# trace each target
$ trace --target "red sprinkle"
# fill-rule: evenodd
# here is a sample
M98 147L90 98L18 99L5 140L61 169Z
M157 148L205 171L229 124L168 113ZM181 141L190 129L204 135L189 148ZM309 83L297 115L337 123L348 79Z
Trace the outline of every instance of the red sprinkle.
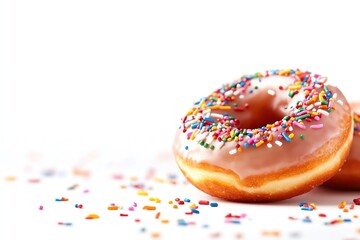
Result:
M356 205L360 205L360 198L355 198L357 199L353 199L353 201L355 204Z
M327 215L323 213L321 213L320 212L319 217L327 217Z
M121 213L120 216L123 217L127 217L129 215L127 214Z
M200 200L199 203L201 205L209 205L209 201L205 200Z

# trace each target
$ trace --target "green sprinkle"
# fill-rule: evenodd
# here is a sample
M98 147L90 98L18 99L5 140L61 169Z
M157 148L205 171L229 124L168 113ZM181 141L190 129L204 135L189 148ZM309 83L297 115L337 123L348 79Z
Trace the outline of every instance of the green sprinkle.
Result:
M306 138L305 137L304 134L301 134L300 137L302 139Z
M212 150L214 150L215 146L214 148L214 145L211 145L210 148Z
M323 105L328 105L328 102L324 100L322 100L321 103Z
M238 85L236 84L231 84L230 87L231 88L229 89L234 88Z
M306 114L296 117L295 118L296 121L299 120L307 118L311 116L310 114Z
M208 148L209 144L207 143L205 143L204 146L206 148Z
M203 146L205 142L202 140L200 142L201 147L202 146Z
M257 90L258 88L258 86L256 86L253 88Z
M332 110L331 108L327 108L329 109L327 110L329 113L333 111Z
M210 98L214 101L218 101L218 98L214 97L212 97Z
M295 91L290 91L288 95L289 97L293 98L295 94Z
M288 116L286 116L282 119L286 121L290 119L290 117Z

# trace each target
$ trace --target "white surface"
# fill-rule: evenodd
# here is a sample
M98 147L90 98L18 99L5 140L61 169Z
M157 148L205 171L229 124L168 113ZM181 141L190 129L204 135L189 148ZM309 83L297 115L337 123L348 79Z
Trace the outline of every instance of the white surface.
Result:
M360 67L360 38L357 30L360 19L357 1L303 1L299 2L277 1L180 1L39 1L11 1L1 0L0 5L0 139L1 197L0 222L0 239L17 239L26 235L48 240L50 233L68 239L89 236L101 237L108 231L114 239L121 238L129 225L107 217L96 223L84 222L79 218L71 229L59 227L56 223L61 215L74 221L73 208L63 213L37 210L39 202L49 202L74 179L68 176L54 181L55 187L46 182L29 188L24 170L31 159L41 159L42 168L69 169L77 165L86 166L89 158L101 159L104 163L96 165L100 175L110 167L106 163L115 162L125 169L140 164L173 162L171 151L172 138L180 118L192 102L225 82L231 81L246 73L276 68L298 68L326 75L353 101L357 96L357 71ZM298 238L310 239L325 234L334 239L359 238L356 228L358 222L347 225L343 224L327 228L321 220L309 225L283 220L290 214L300 218L307 214L296 208L297 199L269 205L224 204L219 213L210 211L204 218L210 221L230 210L238 213L247 212L257 224L244 221L238 229L248 238L253 238L269 225L269 230L279 227L285 240L292 231L301 233ZM317 202L333 216L339 214L338 201L351 201L357 194L341 193L312 194L299 197ZM178 232L176 224L165 231L164 236L174 230L175 235L204 238L224 227L221 219L204 232L200 227ZM103 208L104 202L109 201L114 192L110 188L102 197L102 203L90 198L95 210ZM13 185L2 179L11 174L19 179ZM105 176L95 183L94 188L109 184ZM187 189L173 189L177 195L188 196ZM238 226L230 226L229 234L235 234ZM192 188L193 197L205 196ZM138 228L132 232L137 238ZM179 173L175 166L172 171Z

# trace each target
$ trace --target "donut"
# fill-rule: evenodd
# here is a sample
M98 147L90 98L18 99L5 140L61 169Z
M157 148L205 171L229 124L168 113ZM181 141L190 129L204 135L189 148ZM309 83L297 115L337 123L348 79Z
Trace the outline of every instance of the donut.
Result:
M328 85L326 77L297 69L286 69L284 70L271 70L243 76L239 79L225 84L206 97L200 98L182 117L172 146L177 165L187 180L198 189L214 197L237 202L266 202L287 199L309 191L334 176L343 164L350 150L353 131L352 111L345 97L337 87Z
M354 122L354 131L352 144L350 152L347 160L338 173L332 178L324 184L325 186L336 189L343 190L360 190L360 102L353 102L349 104L353 108L354 116L353 120Z

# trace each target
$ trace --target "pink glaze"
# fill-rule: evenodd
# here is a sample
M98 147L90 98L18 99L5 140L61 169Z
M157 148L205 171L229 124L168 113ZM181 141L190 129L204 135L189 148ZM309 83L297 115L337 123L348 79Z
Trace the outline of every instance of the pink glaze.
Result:
M189 140L188 136L192 129L187 128L185 134L183 125L177 132L173 146L174 153L179 156L186 159L197 162L205 162L222 168L231 170L237 174L240 178L245 178L262 174L272 173L281 170L294 167L309 160L309 156L316 154L326 142L330 142L339 137L342 133L341 124L345 118L351 117L351 112L350 107L346 99L339 89L333 86L327 86L330 92L336 96L331 106L337 109L330 112L327 116L323 114L315 120L313 118L311 122L303 121L303 125L299 126L297 122L292 126L294 136L289 143L281 134L282 130L281 127L272 129L274 138L271 144L271 149L266 142L259 147L251 147L245 148L244 143L253 141L247 135L237 143L241 145L242 152L236 151L235 142L226 142L222 147L222 143L216 140L212 140L211 134L205 135L204 141L215 146L213 150L201 146L198 139ZM238 128L260 128L268 123L273 123L276 121L281 121L283 117L291 113L291 107L295 107L296 103L305 99L304 89L300 89L298 94L292 98L288 96L289 91L288 87L292 85L294 81L291 76L272 76L262 77L260 83L258 78L254 78L250 82L252 90L255 86L259 87L251 93L247 90L237 95L234 101L240 106L249 106L244 111L226 110L211 110L211 113L216 113L223 114L228 113L240 121ZM352 150L352 154L360 155L360 147ZM310 125L320 125L324 127L319 127L311 128ZM280 142L282 146L276 144L276 140ZM304 140L299 136L304 135ZM360 136L356 140L360 142ZM319 91L323 89L314 88Z

